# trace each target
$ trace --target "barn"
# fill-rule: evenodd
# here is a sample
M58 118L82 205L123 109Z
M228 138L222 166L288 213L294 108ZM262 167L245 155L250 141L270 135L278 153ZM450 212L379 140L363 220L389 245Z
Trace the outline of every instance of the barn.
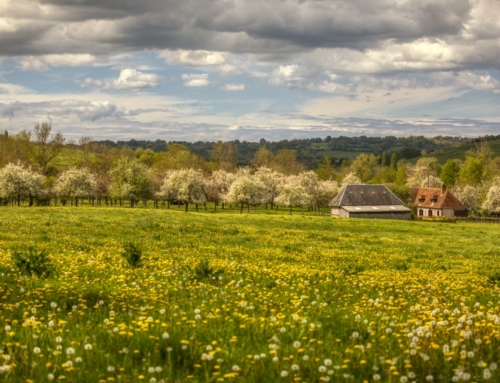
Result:
M384 185L364 185L346 185L334 199L330 202L331 212L332 216L336 216L348 218L392 219L395 220L411 220L411 210L405 206L403 202L396 196Z

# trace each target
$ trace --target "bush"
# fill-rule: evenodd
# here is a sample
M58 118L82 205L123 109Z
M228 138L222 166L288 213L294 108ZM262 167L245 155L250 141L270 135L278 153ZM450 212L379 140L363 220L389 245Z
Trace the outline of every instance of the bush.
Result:
M35 275L39 278L51 276L52 270L50 260L46 251L44 250L38 253L35 248L31 247L27 251L19 252L14 252L11 257L12 260L18 269L24 274L31 276Z
M217 279L218 276L223 273L223 269L216 269L212 267L210 267L209 262L207 259L202 259L197 265L194 270L194 275L197 280L208 279Z
M142 256L142 249L137 245L132 242L128 243L124 245L124 250L121 254L127 261L131 267L136 268L141 266L142 264L141 260Z

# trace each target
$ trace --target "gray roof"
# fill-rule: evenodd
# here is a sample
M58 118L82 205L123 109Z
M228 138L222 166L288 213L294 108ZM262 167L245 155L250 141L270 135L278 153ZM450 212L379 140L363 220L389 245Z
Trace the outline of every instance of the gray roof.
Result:
M389 206L404 205L404 203L397 197L384 185L376 185L363 184L359 185L346 185L334 199L330 202L329 206L334 207L343 206L353 206L357 207L364 206Z
M387 213L385 212L400 213L406 213L412 210L402 205L394 205L389 206L385 205L381 206L344 206L341 208L351 213L378 213L382 212Z

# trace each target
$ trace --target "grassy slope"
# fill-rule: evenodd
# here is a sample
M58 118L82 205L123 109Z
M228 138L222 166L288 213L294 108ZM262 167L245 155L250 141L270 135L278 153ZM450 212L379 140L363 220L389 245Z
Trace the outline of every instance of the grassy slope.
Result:
M368 220L348 220L284 214L185 213L175 210L100 208L0 208L0 324L11 326L13 331L0 332L0 348L16 362L5 382L44 381L49 373L70 381L94 380L123 377L124 381L177 378L183 381L290 381L295 377L308 382L328 377L343 382L342 373L354 377L353 381L372 380L375 365L384 382L397 372L401 376L412 370L422 382L427 375L442 376L442 381L450 381L456 369L462 366L475 377L483 376L478 360L490 363L499 360L499 328L490 317L468 341L460 336L459 316L446 314L448 325L432 327L430 320L444 320L443 310L499 315L497 286L486 278L500 273L498 255L500 226L481 224L454 224ZM38 281L12 271L10 252L32 245L51 252L57 273L55 278ZM132 270L119 255L126 241L138 242L144 249L144 266ZM422 339L415 357L408 355L411 339L406 333L421 326L432 328L432 337ZM458 350L445 362L440 350L454 339L475 355L463 362ZM213 268L224 270L220 281L195 273L195 266L205 257ZM214 353L214 360L201 360L210 343ZM16 325L31 316L37 325ZM58 354L56 336L62 336L62 351ZM148 373L149 367L161 367L161 372ZM41 347L43 356L33 354L34 347ZM380 358L395 360L393 364L380 363ZM92 352L84 351L83 344L92 344ZM69 346L76 350L73 356L65 354ZM323 364L333 375L319 371ZM60 312L50 306L50 302L57 302ZM269 344L279 344L275 355ZM283 370L290 375L284 379L279 377ZM257 361L252 355L267 355ZM473 343L481 337L483 346ZM81 365L76 362L76 357L84 358ZM242 371L234 371L232 365L238 365ZM46 327L52 319L56 327ZM432 356L428 362L420 354ZM295 349L293 341L302 343Z
M471 144L466 144L462 146L455 148L448 149L441 152L433 153L431 155L437 158L440 164L444 164L449 159L456 159L465 160L465 155L467 151L474 148L474 143L469 143ZM500 140L495 140L491 141L488 141L492 149L494 157L500 156Z

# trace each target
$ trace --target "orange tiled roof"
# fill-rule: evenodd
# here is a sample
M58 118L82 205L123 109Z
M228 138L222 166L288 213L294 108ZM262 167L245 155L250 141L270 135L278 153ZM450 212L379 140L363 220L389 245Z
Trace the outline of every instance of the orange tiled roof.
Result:
M412 188L411 191L413 203L420 207L425 207L441 209L442 208L446 208L460 210L466 210L466 207L449 191L445 189L435 188Z

